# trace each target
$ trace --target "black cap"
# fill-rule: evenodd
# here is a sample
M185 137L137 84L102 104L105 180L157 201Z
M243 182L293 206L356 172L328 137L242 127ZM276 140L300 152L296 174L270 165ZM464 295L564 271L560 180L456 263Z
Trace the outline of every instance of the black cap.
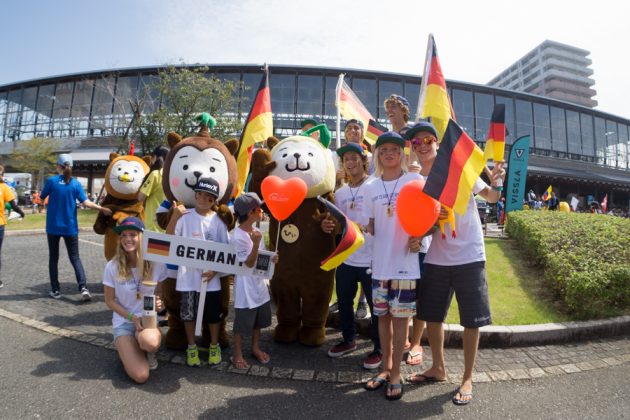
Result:
M219 185L217 181L209 177L204 178L200 178L197 183L193 189L196 192L205 192L210 194L218 198L219 196Z
M375 147L379 148L382 144L389 143L395 144L403 148L405 147L405 141L400 134L392 131L387 131L379 136L376 142Z
M309 118L302 120L300 123L300 128L304 128L305 125L311 124L314 126L320 125L318 124L320 123L316 120L311 118Z
M344 130L347 128L349 124L355 124L361 127L361 129L364 129L364 125L362 121L357 119L350 119L345 123Z
M437 138L438 136L437 131L433 124L429 122L425 121L420 121L407 130L405 134L405 139L409 140L413 139L416 134L420 132L428 132L432 134Z
M113 228L114 232L120 235L124 230L135 230L141 232L143 232L145 228L143 222L139 219L135 217L127 217L118 225Z
M251 211L258 207L262 206L263 202L256 193L253 192L241 193L235 200L234 203L234 211L237 215L241 216L245 216Z
M361 145L354 143L348 143L336 150L336 152L339 157L343 157L344 154L348 152L354 152L362 156L363 157L367 156L365 151Z

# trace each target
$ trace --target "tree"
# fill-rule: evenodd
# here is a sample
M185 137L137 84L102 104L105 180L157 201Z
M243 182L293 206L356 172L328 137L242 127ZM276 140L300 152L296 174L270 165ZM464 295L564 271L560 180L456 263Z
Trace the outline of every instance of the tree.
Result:
M43 184L45 175L53 169L56 163L55 152L59 147L58 141L49 138L41 137L36 137L28 141L22 141L18 142L16 147L11 154L12 167L20 171L29 173L33 176L34 184L39 190Z
M150 153L158 144L162 144L167 133L172 130L185 137L198 132L194 121L195 117L203 112L209 112L218 122L210 134L222 140L237 136L242 128L242 123L237 112L238 98L241 83L223 80L209 73L209 67L182 67L169 66L159 71L159 75L140 97L130 101L133 117L126 134L122 140L121 149L126 149L129 137L136 138L136 147L144 154ZM148 101L157 97L159 103L154 112L145 113L144 109Z

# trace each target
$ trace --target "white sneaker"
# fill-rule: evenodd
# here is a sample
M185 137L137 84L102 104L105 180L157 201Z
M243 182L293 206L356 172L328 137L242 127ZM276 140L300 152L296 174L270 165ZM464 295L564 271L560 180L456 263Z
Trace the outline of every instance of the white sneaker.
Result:
M366 319L370 317L370 314L368 310L369 308L367 302L359 302L358 305L356 312L356 315L355 315L357 319Z
M85 301L90 301L92 297L87 288L85 287L84 286L81 290L82 299Z
M146 356L150 371L151 370L156 370L158 366L158 361L155 353L146 352Z

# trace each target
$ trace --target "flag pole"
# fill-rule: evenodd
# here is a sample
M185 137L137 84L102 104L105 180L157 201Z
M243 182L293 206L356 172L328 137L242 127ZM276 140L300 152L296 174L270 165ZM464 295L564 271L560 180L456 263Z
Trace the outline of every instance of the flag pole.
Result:
M337 110L336 121L336 147L338 150L341 146L340 132L341 128L340 100L342 86L344 81L345 74L341 73L339 77L338 83L336 89L336 106Z

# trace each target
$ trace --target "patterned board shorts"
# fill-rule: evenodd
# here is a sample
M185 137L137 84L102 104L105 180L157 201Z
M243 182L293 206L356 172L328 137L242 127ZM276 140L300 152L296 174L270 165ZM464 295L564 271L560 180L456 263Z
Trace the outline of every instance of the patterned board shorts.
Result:
M413 317L416 313L416 279L402 279L380 280L372 279L372 290L374 310L374 316L380 316L390 314L394 317Z

